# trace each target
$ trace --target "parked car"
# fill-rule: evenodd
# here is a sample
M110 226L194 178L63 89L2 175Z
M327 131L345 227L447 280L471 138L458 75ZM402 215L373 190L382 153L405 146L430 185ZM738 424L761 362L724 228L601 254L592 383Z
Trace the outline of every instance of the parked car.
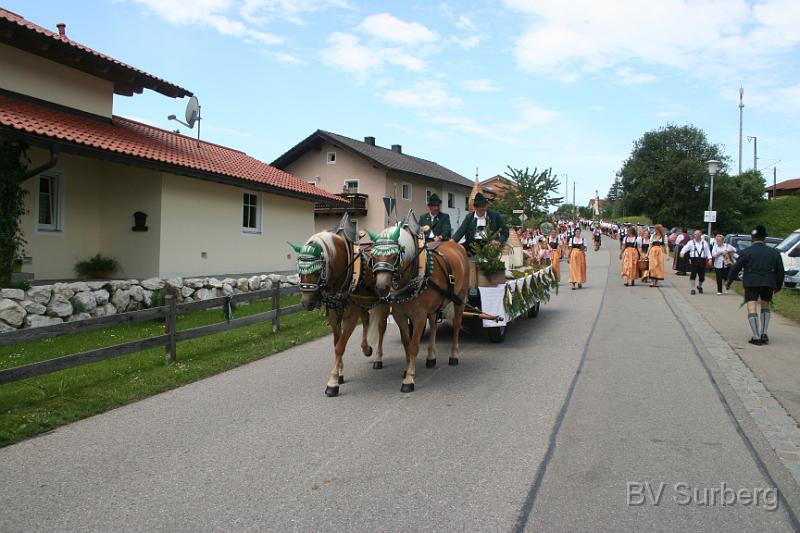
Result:
M725 236L724 242L732 245L736 250L733 255L734 262L737 260L741 251L752 245L752 237L748 234L729 234ZM784 239L777 237L766 237L765 242L766 245L774 248ZM740 272L738 277L741 279L742 272Z
M800 281L800 228L793 232L777 245L776 249L781 252L785 273L784 286L791 288L797 288Z

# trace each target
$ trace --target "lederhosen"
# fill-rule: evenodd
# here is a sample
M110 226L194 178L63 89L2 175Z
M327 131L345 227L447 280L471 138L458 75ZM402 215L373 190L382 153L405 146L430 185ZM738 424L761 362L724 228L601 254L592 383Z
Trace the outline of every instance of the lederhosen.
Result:
M701 240L699 246L693 238L690 242L691 248L689 252L690 279L693 280L697 278L700 285L704 282L706 270L706 259L703 254L705 249L705 242ZM693 251L697 254L694 258L692 255Z

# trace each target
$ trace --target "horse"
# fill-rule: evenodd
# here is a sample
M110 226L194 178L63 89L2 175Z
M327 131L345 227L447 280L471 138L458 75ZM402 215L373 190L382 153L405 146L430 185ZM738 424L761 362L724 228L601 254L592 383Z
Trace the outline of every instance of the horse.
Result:
M438 314L452 304L453 339L448 364L454 366L458 364L460 355L459 338L463 313L467 297L469 276L467 255L463 247L453 241L424 244L417 234L416 220L411 210L405 220L397 225L385 228L380 234L369 233L373 243L371 265L375 278L375 288L379 297L388 299L391 304L391 313L398 326L406 355L406 370L400 392L408 393L414 391L415 362L424 328L427 319L430 329L429 347L425 367L432 368L436 363L436 335Z
M335 229L313 234L303 246L288 243L298 254L297 266L300 277L301 304L305 310L311 311L324 305L326 309L326 319L333 333L335 360L325 390L326 397L338 396L340 385L344 383L343 366L343 353L360 317L363 325L361 349L366 358L371 356L375 347L376 360L372 368L382 368L383 339L389 310L388 304L380 301L375 292L375 281L371 271L367 268L368 258L363 248L358 244L346 213Z

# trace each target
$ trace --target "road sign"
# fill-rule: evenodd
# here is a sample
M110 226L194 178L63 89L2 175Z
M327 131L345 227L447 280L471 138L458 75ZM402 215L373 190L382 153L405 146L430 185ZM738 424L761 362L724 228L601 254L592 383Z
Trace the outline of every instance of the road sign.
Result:
M524 212L524 210L520 209L514 209L513 212L515 214L523 214Z
M704 222L715 223L716 221L717 212L715 211L704 211Z

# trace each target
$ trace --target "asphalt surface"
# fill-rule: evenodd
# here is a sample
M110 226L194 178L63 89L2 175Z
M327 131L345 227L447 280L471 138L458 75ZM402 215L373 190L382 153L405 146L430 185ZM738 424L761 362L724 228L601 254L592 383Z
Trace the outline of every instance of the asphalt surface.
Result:
M449 329L439 335L439 366L432 370L418 363L415 393L399 393L404 363L396 328L390 326L382 370L374 370L353 341L345 357L345 382L337 399L323 395L332 359L331 338L324 338L231 371L59 429L51 433L0 450L0 531L677 531L797 531L798 486L781 471L782 467L730 392L665 294L673 288L622 287L614 249L588 253L588 285L572 292L565 285L536 319L522 319L510 325L505 344L494 345L479 330L463 336L461 365L447 367ZM695 500L693 489L719 489L722 483L733 491L777 488L781 496L775 510L763 498L759 506ZM654 492L664 483L660 504L627 505L628 483L649 482ZM682 506L688 492L693 502Z

